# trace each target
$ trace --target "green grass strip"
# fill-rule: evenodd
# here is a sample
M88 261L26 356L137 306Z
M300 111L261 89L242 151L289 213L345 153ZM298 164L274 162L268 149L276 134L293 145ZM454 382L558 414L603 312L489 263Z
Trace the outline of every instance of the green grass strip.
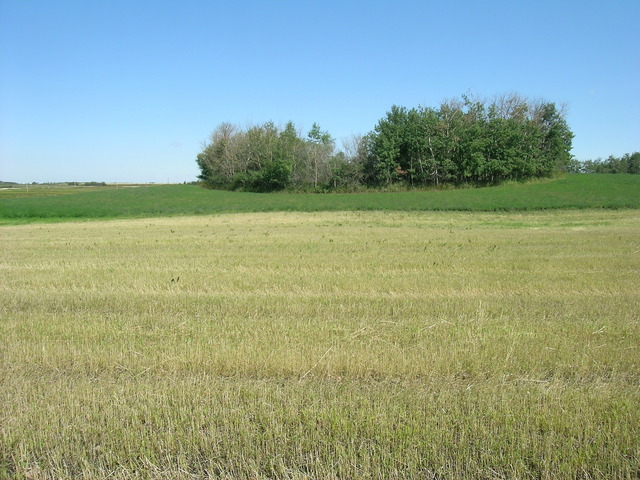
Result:
M195 185L163 185L121 189L112 188L65 194L42 195L31 197L0 197L0 224L17 224L22 223L121 218L136 218L240 212L294 211L356 211L361 210L431 211L515 211L561 209L583 209L600 208L611 209L640 208L640 176L627 174L613 175L569 175L549 181L525 183L511 183L495 187L403 192L376 192L341 194L270 193L264 194L207 190Z

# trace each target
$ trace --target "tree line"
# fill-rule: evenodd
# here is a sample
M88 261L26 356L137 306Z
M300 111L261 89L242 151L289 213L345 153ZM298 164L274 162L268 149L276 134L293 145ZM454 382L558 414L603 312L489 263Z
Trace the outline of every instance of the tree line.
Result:
M640 174L640 152L627 153L620 157L610 156L605 160L601 159L580 161L574 159L567 170L572 173L598 173L615 174L619 173Z
M445 184L491 184L507 180L521 180L552 175L557 170L568 170L572 164L571 145L573 135L567 124L564 111L553 103L544 101L531 101L517 95L503 95L490 101L464 96L443 102L438 108L423 107L411 108L393 106L368 135L354 136L338 151L332 136L315 123L305 136L291 121L282 128L270 122L244 129L225 122L217 127L196 160L201 172L199 177L208 187L237 190L272 191L286 188L308 190L330 190L366 187L385 187L396 184L407 186L431 186Z

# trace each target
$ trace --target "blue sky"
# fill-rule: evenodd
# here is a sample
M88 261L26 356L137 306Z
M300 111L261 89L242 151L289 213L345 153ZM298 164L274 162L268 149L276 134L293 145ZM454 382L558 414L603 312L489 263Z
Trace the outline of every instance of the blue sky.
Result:
M567 120L575 135L573 153L579 160L640 151L640 51L637 32L640 1L393 1L162 1L84 1L0 0L0 180L22 182L85 181L130 182L178 182L195 180L198 170L194 160L213 129L224 120L244 126L271 120L278 124L291 120L305 132L316 122L338 140L369 132L394 104L406 106L437 106L443 100L469 92L482 96L515 92L532 99L540 98L568 105Z

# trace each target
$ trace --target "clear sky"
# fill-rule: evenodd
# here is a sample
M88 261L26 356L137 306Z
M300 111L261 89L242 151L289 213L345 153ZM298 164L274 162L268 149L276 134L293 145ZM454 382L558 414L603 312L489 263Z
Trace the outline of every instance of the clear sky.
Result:
M128 182L178 182L195 180L198 170L194 160L214 128L224 120L242 126L270 121L283 124L290 119L305 132L316 122L338 140L371 131L392 105L437 107L442 100L468 93L484 96L515 92L532 99L540 98L569 105L567 119L575 135L573 154L581 160L640 151L640 46L638 34L640 0L583 1L544 0L526 1L310 1L81 0L0 0L0 180L20 182L87 181Z

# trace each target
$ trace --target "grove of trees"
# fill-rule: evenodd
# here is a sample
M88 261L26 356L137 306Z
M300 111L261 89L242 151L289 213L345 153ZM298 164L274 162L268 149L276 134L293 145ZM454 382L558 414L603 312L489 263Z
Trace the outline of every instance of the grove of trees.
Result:
M412 108L393 106L368 135L355 136L336 152L334 139L315 123L305 137L291 121L282 128L270 122L244 129L225 123L218 126L197 159L201 172L200 179L212 188L272 191L288 188L314 190L365 187L377 187L401 184L408 186L425 186L445 184L489 184L507 180L521 180L552 175L556 170L568 170L572 164L571 145L573 135L566 122L563 110L552 103L541 101L532 102L517 95L506 95L487 101L466 96L444 102L437 108L422 107Z
M306 137L302 136L291 121L282 129L270 122L244 129L224 122L212 133L210 141L196 159L201 171L200 179L210 186L216 188L270 191L293 187L313 186L315 188L326 185L331 179L334 160L334 140L315 123Z

